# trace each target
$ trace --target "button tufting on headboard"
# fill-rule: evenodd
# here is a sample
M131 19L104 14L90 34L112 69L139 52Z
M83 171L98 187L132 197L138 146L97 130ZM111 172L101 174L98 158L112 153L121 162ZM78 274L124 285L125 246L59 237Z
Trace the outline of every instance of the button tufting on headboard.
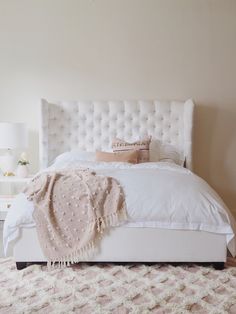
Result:
M41 167L44 168L51 164L55 157L63 152L78 148L82 150L93 151L97 149L106 150L110 150L112 138L117 136L128 140L132 137L145 134L150 135L166 143L174 146L185 154L186 160L186 167L191 169L192 165L192 139L193 111L194 105L191 99L185 102L172 101L166 102L156 101L87 101L50 103L42 99L41 108L40 153L41 163Z

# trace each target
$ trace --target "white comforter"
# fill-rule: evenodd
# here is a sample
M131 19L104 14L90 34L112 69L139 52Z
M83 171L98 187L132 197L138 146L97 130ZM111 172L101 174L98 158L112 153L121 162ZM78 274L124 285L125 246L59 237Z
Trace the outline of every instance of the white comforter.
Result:
M190 171L171 163L147 163L135 165L124 163L108 163L79 161L72 163L60 162L55 164L46 170L56 170L70 166L83 167L95 169L97 173L111 176L119 180L125 192L129 221L126 225L128 227L155 227L169 229L202 230L210 232L226 234L228 247L234 257L235 256L236 248L234 236L236 233L236 224L232 216L222 200L212 188L203 180ZM36 226L32 217L33 206L21 192L16 198L5 220L3 237L5 254L9 242L17 238L21 227L31 227Z

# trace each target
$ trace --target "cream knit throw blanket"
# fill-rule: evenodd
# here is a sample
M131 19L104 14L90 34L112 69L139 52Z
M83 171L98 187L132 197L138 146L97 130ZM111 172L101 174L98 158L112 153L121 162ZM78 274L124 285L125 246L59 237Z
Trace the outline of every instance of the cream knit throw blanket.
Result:
M98 175L94 172L87 170L71 169L55 172L42 173L35 177L24 191L29 200L33 201L35 208L33 215L36 223L36 227L40 244L43 251L48 261L48 265L53 266L55 262L59 262L59 265L67 265L84 260L94 254L96 245L101 238L104 229L114 226L127 219L125 199L123 190L119 184L114 178Z

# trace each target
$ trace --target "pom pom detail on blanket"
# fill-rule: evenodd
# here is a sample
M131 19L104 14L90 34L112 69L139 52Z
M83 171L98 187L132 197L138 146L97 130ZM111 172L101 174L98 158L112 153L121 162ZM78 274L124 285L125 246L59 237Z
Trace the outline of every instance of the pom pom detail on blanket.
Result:
M111 227L116 226L127 219L127 215L124 192L118 181L111 177L98 175L94 172L87 169L72 169L60 171L42 173L35 177L24 191L28 199L34 203L34 211L33 215L36 225L37 232L40 244L44 254L48 261L48 266L54 266L55 262L65 266L87 259L95 254L99 242L103 236L103 231Z

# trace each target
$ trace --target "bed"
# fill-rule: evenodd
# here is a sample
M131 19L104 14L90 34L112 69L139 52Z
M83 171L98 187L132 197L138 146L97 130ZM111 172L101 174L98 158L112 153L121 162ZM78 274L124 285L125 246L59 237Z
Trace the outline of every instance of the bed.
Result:
M40 160L42 169L48 167L58 155L71 150L79 149L84 151L109 150L111 141L113 137L130 138L142 134L148 134L164 143L168 144L183 152L184 156L184 167L188 170L192 170L192 139L194 103L190 100L184 102L172 101L163 102L159 101L83 101L50 103L42 99L41 108L40 149ZM226 259L228 246L234 247L233 239L234 235L232 218L229 211L226 215L229 219L228 232L211 232L197 228L193 230L157 227L142 227L133 225L132 228L122 225L111 229L101 243L98 254L87 261L96 262L189 262L214 263L216 267L222 267ZM19 230L13 241L9 244L8 251L12 253L19 269L26 266L26 262L45 262L46 260L38 241L35 227L26 227L22 226Z

